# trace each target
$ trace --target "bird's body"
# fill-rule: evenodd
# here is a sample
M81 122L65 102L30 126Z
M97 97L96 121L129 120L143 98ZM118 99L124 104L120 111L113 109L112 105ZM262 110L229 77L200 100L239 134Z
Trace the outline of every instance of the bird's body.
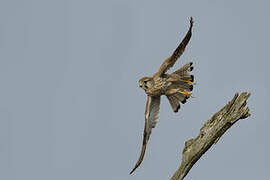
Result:
M158 78L153 78L153 86L148 88L148 89L145 90L146 94L150 96L157 96L164 95L169 86L170 83L166 80L169 78L165 77L156 77Z
M145 124L144 131L143 144L141 152L139 159L130 174L134 172L135 170L141 163L145 154L146 146L150 136L152 128L154 128L157 122L159 116L160 102L160 96L165 95L168 99L170 104L174 112L178 112L180 108L180 101L183 105L187 99L191 97L191 91L193 90L193 86L194 76L188 73L193 70L192 61L186 64L176 71L170 74L166 73L175 63L178 58L182 55L191 37L192 31L193 21L191 17L190 22L190 27L188 32L185 37L177 48L171 56L164 61L160 68L158 72L151 77L144 77L139 80L139 84L144 90L147 95L147 100L145 114Z
M153 86L149 87L150 88L145 89L146 94L150 96L171 95L170 94L172 93L170 93L172 89L177 89L182 90L190 88L191 84L193 84L192 77L192 75L189 81L176 74L166 74L162 77L156 77L152 78ZM185 85L186 85L184 88L180 86L184 86Z

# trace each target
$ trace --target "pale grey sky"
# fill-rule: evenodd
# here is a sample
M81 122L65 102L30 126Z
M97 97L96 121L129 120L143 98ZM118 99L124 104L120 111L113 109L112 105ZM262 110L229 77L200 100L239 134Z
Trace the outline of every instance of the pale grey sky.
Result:
M270 106L269 63L270 22L269 1L263 0L254 1L212 0L201 1L181 0L164 1L160 0L137 1L117 0L78 0L74 1L54 0L39 1L29 0L1 0L0 6L0 180L69 180L110 179L114 180L141 179L169 179L178 167L181 160L181 153L186 140L197 135L202 124L231 99L235 92L247 91L253 93L248 102L252 116L234 125L217 144L210 149L192 169L186 178L187 180L210 179L226 180L231 179L269 179L270 162L269 119L268 110ZM177 114L173 113L166 98L162 97L160 119L151 136L145 158L140 168L131 177L129 173L136 162L141 148L146 96L138 86L138 79L144 76L150 76L157 71L163 60L171 54L188 30L190 15L195 21L193 36L184 54L176 64L173 70L190 61L194 62L194 73L197 84L194 88L194 98L187 102Z

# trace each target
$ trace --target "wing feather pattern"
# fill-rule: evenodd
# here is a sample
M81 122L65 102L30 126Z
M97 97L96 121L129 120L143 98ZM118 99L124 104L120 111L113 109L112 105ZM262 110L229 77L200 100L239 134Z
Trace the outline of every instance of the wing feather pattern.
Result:
M182 41L170 57L165 60L161 66L159 70L154 76L155 77L159 77L165 73L174 65L177 60L183 53L187 44L188 44L190 39L192 35L193 19L191 16L190 21L190 25L189 30L186 35Z
M140 156L135 166L130 173L131 174L139 167L143 160L145 153L147 144L151 133L153 127L154 128L156 126L158 118L159 118L160 104L160 96L148 96L146 105L145 116L145 125L144 129L143 142Z

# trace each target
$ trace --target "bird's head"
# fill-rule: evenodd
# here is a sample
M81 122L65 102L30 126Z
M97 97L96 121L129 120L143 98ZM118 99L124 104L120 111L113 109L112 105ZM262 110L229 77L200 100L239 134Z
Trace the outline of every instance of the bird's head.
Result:
M139 82L139 86L145 90L146 90L152 87L153 85L153 79L150 77L144 77L140 79Z

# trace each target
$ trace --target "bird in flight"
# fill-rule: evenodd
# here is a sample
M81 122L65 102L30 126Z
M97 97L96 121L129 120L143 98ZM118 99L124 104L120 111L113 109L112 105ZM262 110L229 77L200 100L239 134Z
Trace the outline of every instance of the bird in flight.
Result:
M161 95L165 95L168 99L172 109L176 113L180 108L180 101L182 104L186 103L186 100L191 97L191 91L193 90L194 78L189 72L193 70L192 61L186 64L176 71L170 74L165 73L175 64L177 60L183 53L192 35L193 20L191 16L190 21L190 25L189 29L187 33L182 41L170 57L165 60L159 69L158 72L153 75L153 77L144 77L139 80L139 86L144 90L147 95L147 100L145 112L145 122L143 138L143 142L140 156L135 166L130 173L131 174L139 167L143 160L145 153L147 144L152 130L156 125L157 121L159 117L160 105L160 99Z

